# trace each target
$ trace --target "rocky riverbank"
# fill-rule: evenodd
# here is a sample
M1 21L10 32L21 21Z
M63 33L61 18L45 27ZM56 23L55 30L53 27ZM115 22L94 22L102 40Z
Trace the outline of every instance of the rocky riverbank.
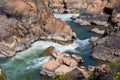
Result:
M80 65L83 63L82 57L74 54L69 55L71 54L67 53L61 53L61 52L57 50L53 50L51 56L50 60L47 62L43 64L42 63L40 74L47 76L49 76L51 78L58 78L55 76L64 76L65 79L61 78L64 80L114 80L110 73L110 68L106 65L105 64L100 66L89 66L88 69L83 66Z
M3 0L5 1L1 0L0 7L0 43L0 57L10 57L14 55L15 55L16 51L24 50L25 49L29 47L31 43L37 40L43 39L44 40L51 40L66 41L70 41L76 38L75 32L74 34L71 29L67 24L62 21L58 19L55 19L52 12L49 10L45 2L47 2L48 1L38 0L40 1L29 0L23 1L25 0Z
M115 60L120 58L120 39L119 41L120 37L120 28L119 23L120 25L120 18L119 20L120 15L119 17L120 13L119 9L120 5L120 4L119 0L116 4L116 5L113 9L112 15L111 18L111 22L108 24L111 25L112 28L109 28L108 31L110 32L106 32L104 36L107 35L109 36L103 37L103 38L98 40L98 41L93 44L95 44L93 48L93 52L92 56L93 58L105 61L114 62Z
M114 62L115 60L120 58L120 44L119 46L120 42L120 39L119 41L120 37L120 31L118 31L118 32L110 34L110 36L105 37L96 41L95 43L94 41L93 54L92 52L92 57L96 59L105 61Z
M106 27L110 26L108 25L115 26L117 25L114 23L116 18L114 17L120 17L116 15L118 14L115 13L120 10L116 10L119 5L119 4L118 0L112 0L108 1L104 0L93 0L95 1L91 2L91 4L89 4L87 8L82 12L81 12L79 16L73 19L73 23L74 22L80 25L94 25L92 24L97 25L102 25Z
M120 33L120 9L119 11L120 5L120 1L118 0L108 0L110 1L102 0L95 0L89 5L88 6L84 12L80 13L81 14L77 17L72 16L74 17L72 17L73 22L80 25L102 25L106 27L106 29L104 30L100 30L97 28L92 29L91 31L96 33L99 34L103 35L103 38L101 39L95 38L95 37L93 38L92 36L91 40L93 41L97 41L92 43L94 43L93 51L92 56L92 57L96 59L106 61L110 61L108 62L114 61L120 57L119 55L120 51L120 44L119 40L120 36L119 37Z

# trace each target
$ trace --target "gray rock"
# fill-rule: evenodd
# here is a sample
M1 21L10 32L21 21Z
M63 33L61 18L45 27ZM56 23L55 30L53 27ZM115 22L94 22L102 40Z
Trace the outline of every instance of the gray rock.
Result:
M106 61L113 62L117 59L120 58L120 39L119 41L120 37L120 31L115 33L114 33L109 36L106 37L97 41L95 47L94 45L93 50L92 57L96 59Z

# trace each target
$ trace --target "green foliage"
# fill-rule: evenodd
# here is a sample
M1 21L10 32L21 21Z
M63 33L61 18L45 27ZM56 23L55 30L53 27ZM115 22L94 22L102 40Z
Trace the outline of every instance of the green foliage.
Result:
M70 80L68 79L63 75L58 75L54 78L46 77L45 76L39 79L42 80Z
M52 80L68 80L66 77L62 75L58 75L58 77L57 75L55 79Z
M89 76L88 79L89 80L94 80L94 75L93 74Z
M112 76L114 76L115 80L120 80L120 59L116 60L115 62L111 63L105 63L108 64L110 66L111 70L111 71Z
M120 80L120 72L117 72L115 75L115 80Z

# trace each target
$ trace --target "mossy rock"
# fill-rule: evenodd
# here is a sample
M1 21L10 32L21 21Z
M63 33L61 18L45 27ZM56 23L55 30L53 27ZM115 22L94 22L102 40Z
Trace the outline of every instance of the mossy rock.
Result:
M50 56L52 53L54 49L54 48L55 47L51 46L49 47L45 50L43 51L42 56Z
M3 73L0 73L0 80L5 80L5 77Z
M115 80L120 80L120 58L118 59L114 62L113 63L107 62L99 61L99 65L103 64L107 64L109 67L110 65L111 71L112 76L114 76Z

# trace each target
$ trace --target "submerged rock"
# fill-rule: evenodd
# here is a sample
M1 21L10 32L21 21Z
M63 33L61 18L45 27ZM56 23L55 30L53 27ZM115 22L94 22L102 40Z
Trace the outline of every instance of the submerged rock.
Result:
M54 48L55 47L51 46L49 47L45 50L44 51L42 54L42 56L50 56L52 53L54 49Z
M31 43L37 40L43 39L46 40L54 40L65 41L69 41L73 40L76 36L72 31L70 27L65 23L59 19L54 18L53 14L48 8L46 4L47 1L41 0L25 0L27 1L21 0L0 0L1 1L0 4L0 57L10 57L16 54L14 53L17 51L23 50L29 47Z

